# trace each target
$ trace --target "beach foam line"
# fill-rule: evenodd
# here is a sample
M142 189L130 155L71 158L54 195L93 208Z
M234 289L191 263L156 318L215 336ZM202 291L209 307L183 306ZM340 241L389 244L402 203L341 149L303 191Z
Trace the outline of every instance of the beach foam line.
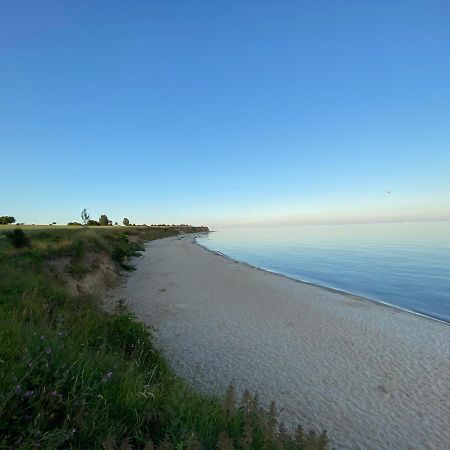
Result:
M198 240L198 236L194 236L193 241L194 243L207 251L232 261L243 264L253 268L287 278L292 280L298 282L344 294L377 304L395 309L401 311L416 315L423 318L433 320L450 326L450 321L447 321L435 316L410 309L379 299L367 297L356 292L349 291L330 285L322 284L297 277L293 275L278 271L265 267L252 264L246 261L236 259L220 251L208 248L206 245L201 244Z

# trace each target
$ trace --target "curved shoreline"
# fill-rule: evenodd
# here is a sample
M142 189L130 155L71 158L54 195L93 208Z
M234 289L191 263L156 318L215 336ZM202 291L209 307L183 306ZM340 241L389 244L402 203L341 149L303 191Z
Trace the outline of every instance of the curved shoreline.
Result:
M282 413L281 418L289 428L300 422L306 429L327 430L335 449L447 449L450 441L450 380L448 376L450 356L450 328L435 320L424 320L419 316L391 307L382 308L375 302L333 290L312 285L223 257L194 243L191 237L169 238L148 243L143 256L134 260L138 270L127 276L124 284L110 295L111 303L125 299L132 312L141 320L156 329L156 338L176 373L197 389L210 394L222 394L233 379L239 392L245 389L259 393L264 405L274 399Z
M399 306L386 301L367 297L338 288L304 280L293 276L258 266L252 264L245 261L239 260L234 258L219 251L213 250L198 242L198 236L194 236L193 241L195 244L207 251L237 263L243 264L249 267L279 276L292 280L296 282L312 286L353 297L362 300L388 307L405 312L427 319L436 321L450 326L450 322L434 316Z

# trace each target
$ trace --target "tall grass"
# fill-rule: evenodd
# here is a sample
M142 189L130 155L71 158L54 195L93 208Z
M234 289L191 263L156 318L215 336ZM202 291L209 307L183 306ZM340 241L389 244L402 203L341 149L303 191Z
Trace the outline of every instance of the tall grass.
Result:
M117 264L123 264L125 258L142 249L142 240L177 234L177 229L127 229L127 239L122 238L123 228L93 230L57 228L53 229L30 229L26 231L32 247L16 250L5 241L0 243L0 449L117 449L143 448L176 449L322 449L327 447L326 435L305 434L300 427L293 436L278 425L275 406L268 411L260 407L257 398L246 391L241 401L236 400L234 386L230 387L225 399L205 396L188 388L168 367L163 356L153 345L150 330L121 308L114 314L104 313L95 297L70 295L60 278L46 268L46 260L64 256L80 262L87 252L98 252L116 258Z

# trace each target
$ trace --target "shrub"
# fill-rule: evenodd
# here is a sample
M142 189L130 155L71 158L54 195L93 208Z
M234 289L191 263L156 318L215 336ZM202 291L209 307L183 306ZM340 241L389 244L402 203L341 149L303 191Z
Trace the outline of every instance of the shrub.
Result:
M108 215L102 214L100 217L98 222L100 226L108 226L109 224L109 220L107 216Z
M25 234L22 229L19 228L14 230L10 231L4 233L9 241L10 241L15 248L21 248L26 247L30 245L30 242L28 238Z
M0 224L11 224L16 222L16 219L14 217L10 216L0 216Z
M116 246L113 251L112 254L112 259L115 261L119 262L119 263L123 261L126 256L128 256L128 252L125 250L123 246Z
M81 223L77 222L70 222L66 225L71 226L81 226Z

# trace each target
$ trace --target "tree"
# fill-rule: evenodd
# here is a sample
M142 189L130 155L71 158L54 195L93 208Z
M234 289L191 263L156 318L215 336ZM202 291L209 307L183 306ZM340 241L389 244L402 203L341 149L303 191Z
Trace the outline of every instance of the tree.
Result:
M84 208L81 213L81 217L83 225L87 225L90 219L90 214L88 213L86 208Z
M86 224L86 225L91 226L99 226L100 224L99 222L91 219L89 219Z
M99 219L99 221L98 221L100 226L107 226L109 225L109 221L108 217L104 214L102 214Z
M0 216L0 225L7 224L11 224L16 222L16 219L14 217L10 216Z
M123 221L123 225L128 226L129 226L130 222L128 218L124 218Z
M4 233L7 238L15 248L21 248L30 246L30 242L28 238L25 234L22 229L18 228L17 229L7 232Z

